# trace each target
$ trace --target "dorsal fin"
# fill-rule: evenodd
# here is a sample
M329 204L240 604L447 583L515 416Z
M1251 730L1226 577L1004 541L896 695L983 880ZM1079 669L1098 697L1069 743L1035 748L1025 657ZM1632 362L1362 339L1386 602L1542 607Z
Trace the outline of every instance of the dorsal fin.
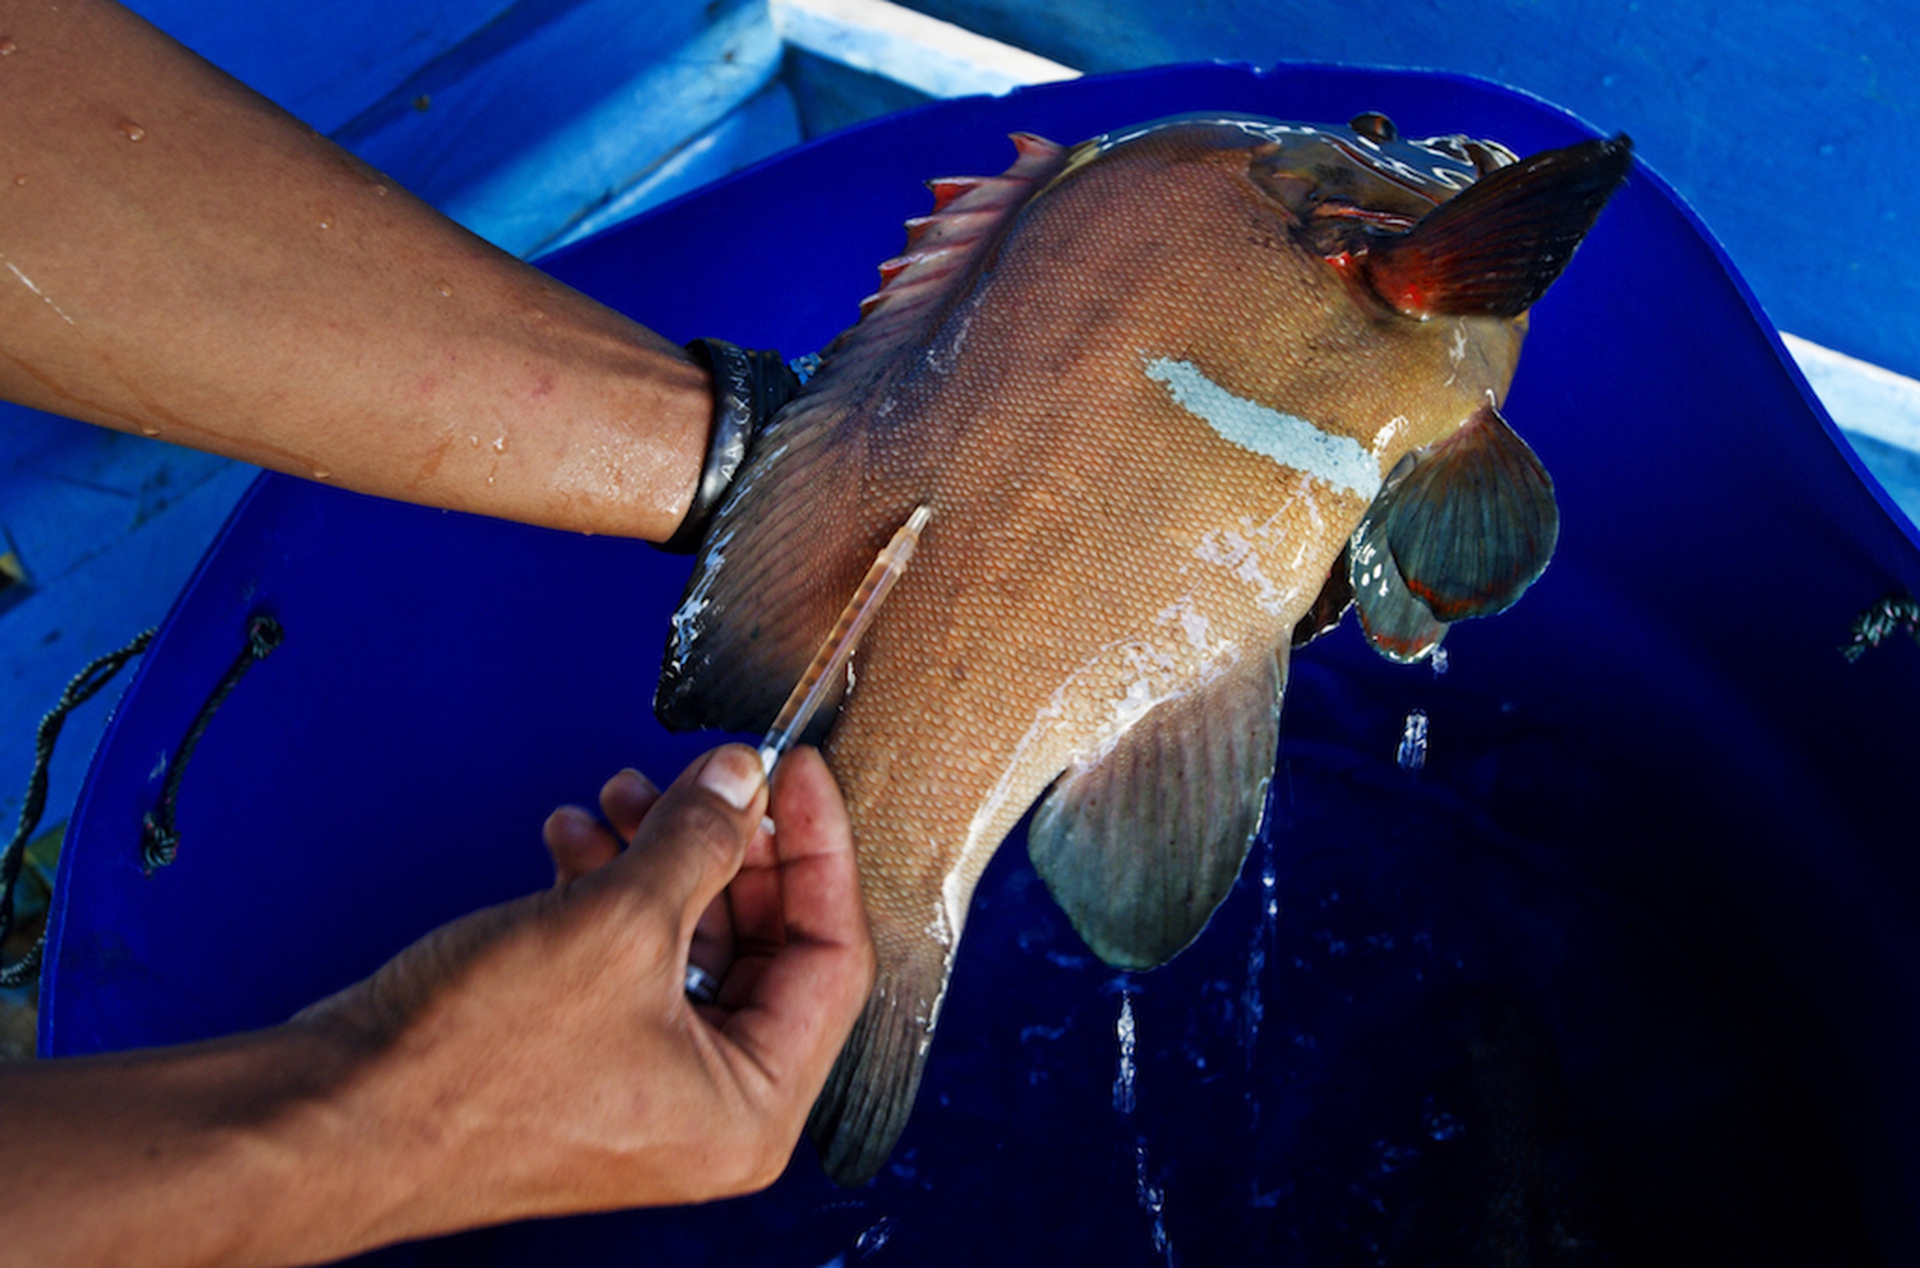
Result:
M1014 163L998 177L949 177L927 182L935 198L932 213L907 221L907 245L902 254L880 264L882 288L861 302L861 322L843 333L823 353L823 367L809 394L832 395L837 382L859 378L866 365L928 335L932 324L956 290L954 283L986 253L1021 207L1065 166L1070 150L1033 134L1017 133L1011 137L1018 153Z
M1067 149L1024 133L1013 138L1019 156L1005 174L933 181L935 210L907 224L908 249L881 266L882 288L862 305L862 319L829 345L814 380L754 440L748 459L707 532L680 608L675 614L654 707L664 723L676 729L716 726L739 730L764 730L878 550L914 507L879 503L865 485L870 435L891 369L908 361L902 354L930 343L967 280L1026 202L1066 165Z

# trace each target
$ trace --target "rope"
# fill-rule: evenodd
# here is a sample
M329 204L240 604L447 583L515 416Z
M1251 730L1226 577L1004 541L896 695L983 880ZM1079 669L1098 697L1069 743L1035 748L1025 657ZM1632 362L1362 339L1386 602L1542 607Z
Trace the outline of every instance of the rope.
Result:
M58 702L42 719L36 731L35 759L15 834L0 858L0 943L13 931L16 888L25 858L26 847L44 812L53 748L68 715L102 689L128 661L146 651L156 631L150 629L139 634L126 647L99 657L85 667L69 682ZM12 965L0 966L0 987L18 987L34 979L44 954L44 931L31 950Z
M142 821L142 864L147 872L172 864L177 855L179 836L175 822L177 800L185 770L215 713L254 664L270 655L284 640L284 628L271 617L257 614L248 621L246 645L209 696L170 763L158 802Z
M30 839L44 812L53 748L68 714L102 689L128 661L146 651L156 631L148 629L122 648L97 659L78 672L37 729L35 762L14 837L0 858L0 943L13 932L15 893ZM246 646L209 695L170 763L157 805L143 818L142 861L147 872L175 861L179 840L174 818L181 782L194 751L214 716L249 668L277 648L284 639L284 628L270 616L256 615L249 619ZM0 966L0 987L18 987L33 981L44 959L45 932L15 964Z

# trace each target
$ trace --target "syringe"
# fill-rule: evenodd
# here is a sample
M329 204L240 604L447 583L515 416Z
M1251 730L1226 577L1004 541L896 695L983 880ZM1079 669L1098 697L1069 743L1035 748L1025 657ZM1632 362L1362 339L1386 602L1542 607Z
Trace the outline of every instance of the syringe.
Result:
M857 642L868 627L883 599L903 572L918 543L919 536L931 517L931 508L924 504L917 507L877 556L839 616L833 628L796 685L760 746L759 753L766 777L770 780L776 764L803 732L839 678Z

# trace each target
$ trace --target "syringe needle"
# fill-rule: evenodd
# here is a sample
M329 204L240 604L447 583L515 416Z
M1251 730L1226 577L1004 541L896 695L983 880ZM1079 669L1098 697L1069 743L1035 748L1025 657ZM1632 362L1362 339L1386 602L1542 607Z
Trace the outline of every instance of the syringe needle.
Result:
M788 698L758 750L766 776L770 779L776 764L812 720L882 602L911 559L921 533L931 516L931 508L924 504L917 507L876 558Z

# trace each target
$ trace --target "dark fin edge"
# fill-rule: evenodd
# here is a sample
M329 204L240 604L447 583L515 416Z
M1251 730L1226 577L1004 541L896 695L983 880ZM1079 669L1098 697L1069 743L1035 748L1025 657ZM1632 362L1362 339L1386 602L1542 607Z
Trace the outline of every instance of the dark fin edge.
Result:
M944 990L950 962L931 942L926 949L937 964L889 970L885 967L810 1113L807 1128L826 1174L839 1185L856 1188L872 1179L885 1164L909 1118L922 1076L940 995Z
M702 542L693 572L669 630L653 707L661 722L674 731L714 727L743 731L765 730L823 640L880 543L869 543L861 525L873 518L859 502L865 453L863 437L830 424L797 433L775 426L764 433ZM819 531L820 523L845 523L846 530L830 536Z
M1041 803L1029 829L1028 846L1033 865L1090 949L1111 965L1127 969L1151 969L1173 958L1199 935L1235 883L1263 818L1266 790L1274 765L1289 649L1283 644L1271 654L1258 652L1187 694L1154 707L1093 763L1068 769Z
M1388 305L1407 315L1487 315L1512 319L1531 307L1559 276L1632 165L1631 140L1623 135L1547 151L1491 172L1431 212L1404 235L1374 242L1358 267L1376 294Z
M1492 615L1510 607L1545 570L1558 540L1559 518L1552 480L1539 459L1491 405L1485 405L1450 436L1419 455L1404 477L1375 501L1384 540L1408 589L1443 623Z

